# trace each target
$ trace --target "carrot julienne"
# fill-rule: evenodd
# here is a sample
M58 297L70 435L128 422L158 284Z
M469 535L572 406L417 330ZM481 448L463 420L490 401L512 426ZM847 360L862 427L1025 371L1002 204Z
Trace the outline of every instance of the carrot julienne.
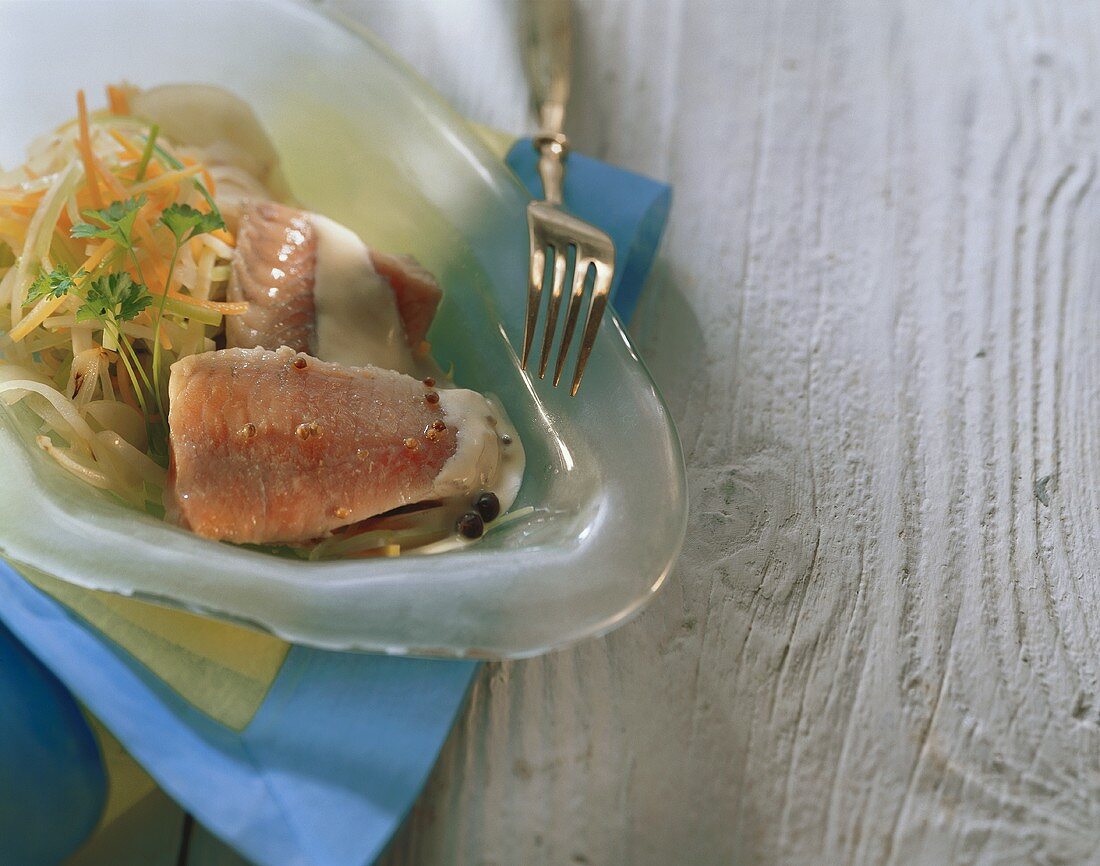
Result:
M77 95L79 130L78 144L83 162L91 199L95 207L102 208L103 204L95 174L94 163L85 94L83 90L78 90Z
M45 194L46 190L42 189L20 193L0 190L0 206L35 206L31 203L36 199L40 199Z
M14 342L19 342L56 310L67 300L67 296L63 295L59 297L49 296L41 300L28 316L9 332L10 337ZM89 257L81 268L87 274L91 274L99 267L114 248L114 244L108 239ZM84 282L88 281L85 276Z
M246 302L234 302L205 300L186 295L173 291L168 291L168 297L194 307L220 313L224 315L241 315L248 312L250 305Z
M177 184L181 181L204 172L201 165L193 165L181 170L164 172L149 180L137 183L129 188L130 195L136 195L156 190L171 184Z
M141 157L141 150L135 146L132 141L117 130L113 128L109 128L108 133L112 138L122 146L127 156L136 159Z
M26 225L20 221L8 219L0 217L0 234L9 234L16 236L24 234L26 229Z
M123 88L113 85L108 85L106 89L111 113L120 116L125 116L130 114L127 96Z

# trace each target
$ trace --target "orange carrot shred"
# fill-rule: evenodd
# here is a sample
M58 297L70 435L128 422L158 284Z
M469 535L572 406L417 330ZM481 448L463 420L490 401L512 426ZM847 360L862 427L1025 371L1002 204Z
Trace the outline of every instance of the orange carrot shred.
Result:
M107 85L106 90L111 113L115 115L125 116L129 114L128 100L125 92L120 88L114 85Z
M124 367L121 356L116 359L116 375L119 391L124 403L141 412L130 382L129 376Z
M91 273L115 247L114 242L108 239L104 241L86 261L81 267L81 269Z
M161 188L168 185L177 183L181 180L192 176L202 171L201 167L193 166L184 169L168 172L161 173L157 177L146 180L139 184L135 185L133 193L144 192Z
M114 129L109 129L108 132L124 149L127 155L133 158L140 158L141 152L129 139Z
M94 157L91 146L91 140L85 94L83 90L78 90L77 95L79 130L78 147L80 151L85 170L87 183L93 205L97 209L103 208L103 202L99 189L95 170Z
M126 189L114 174L109 171L97 157L93 153L92 160L94 165L99 176L103 181L108 190L120 200L126 198Z
M27 229L27 225L14 220L11 220L0 217L0 233L18 237L22 239L25 235Z
M0 205L30 205L32 200L38 199L44 196L47 190L44 188L28 191L17 188L0 188Z
M93 163L104 180L110 191L119 201L128 198L127 191L120 181L93 155L92 157ZM135 229L140 239L152 248L156 249L149 223L143 214L139 212L135 221Z
M175 291L169 291L167 297L181 301L193 306L221 313L225 315L238 315L246 313L249 308L248 302L223 302L203 300Z

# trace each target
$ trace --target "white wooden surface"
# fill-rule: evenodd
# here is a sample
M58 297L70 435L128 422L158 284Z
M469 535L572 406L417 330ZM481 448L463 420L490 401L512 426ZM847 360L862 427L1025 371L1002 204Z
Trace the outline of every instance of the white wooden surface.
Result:
M1094 2L891 0L589 0L580 5L576 93L568 124L581 150L673 182L677 195L660 269L633 330L675 413L688 457L693 519L684 554L667 589L640 618L608 637L539 660L488 667L428 786L384 864L463 864L1100 863L1100 349L1097 171L1100 9ZM509 0L341 0L474 119L519 131L529 121ZM232 861L201 833L192 844L191 866Z
M642 617L609 637L536 661L490 667L388 864L1037 863L1100 862L1100 349L1097 170L1100 10L1096 3L705 0L582 3L576 91L569 126L584 151L673 182L677 194L658 281L633 330L677 417L689 462L692 520L684 555L669 586ZM471 116L514 129L527 120L507 2L344 2Z

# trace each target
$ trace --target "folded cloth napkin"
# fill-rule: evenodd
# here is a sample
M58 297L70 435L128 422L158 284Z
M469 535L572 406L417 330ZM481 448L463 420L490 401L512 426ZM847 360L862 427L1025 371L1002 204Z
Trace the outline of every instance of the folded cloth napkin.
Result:
M355 866L372 862L385 848L415 800L461 707L479 663L327 652L296 646L235 626L109 594L84 590L25 568L23 575L0 563L0 619L48 671L36 663L0 630L0 707L22 706L24 723L0 722L0 860L33 864L4 848L5 826L30 827L43 818L43 796L65 832L56 834L43 862L52 862L86 832L103 801L103 780L87 725L57 681L62 682L170 795L208 829L253 862L275 866ZM671 198L666 185L572 154L565 187L566 206L579 216L605 228L616 243L619 264L611 301L625 319L632 313L659 241ZM536 196L540 194L531 142L521 139L507 152L506 161ZM33 771L12 757L35 755ZM42 843L27 835L25 850Z
M75 701L56 677L25 649L6 628L0 625L0 863L52 866L76 847L93 828L105 799L106 782L95 742Z

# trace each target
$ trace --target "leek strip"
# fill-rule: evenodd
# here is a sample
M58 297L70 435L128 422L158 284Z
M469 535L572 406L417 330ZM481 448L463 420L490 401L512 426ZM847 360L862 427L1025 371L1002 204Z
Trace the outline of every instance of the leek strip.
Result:
M128 467L143 481L151 485L163 488L166 483L167 474L165 470L115 432L111 431L102 431L97 436L97 441L109 448L115 456Z
M46 436L38 436L35 442L65 469L87 483L101 489L117 491L115 486L109 478L102 472L87 466L73 458L66 450L58 447Z
M11 297L12 325L19 325L27 292L34 278L31 268L47 253L54 228L66 199L76 188L83 173L79 162L74 159L58 177L54 184L43 198L32 219L19 261L18 274Z
M168 297L165 302L165 312L200 322L206 325L216 326L222 322L222 313L191 305L176 298Z
M234 250L230 245L208 233L199 236L203 245L214 252L218 257L228 260L233 258Z
M93 421L105 431L109 431L119 435L137 449L145 449L147 442L145 421L140 412L128 403L118 400L99 400L90 402L86 409L86 417Z
M14 391L21 391L38 394L46 398L66 422L80 438L90 441L96 434L76 410L71 401L55 388L29 379L18 379L0 383L0 395ZM22 396L8 402L18 402Z

